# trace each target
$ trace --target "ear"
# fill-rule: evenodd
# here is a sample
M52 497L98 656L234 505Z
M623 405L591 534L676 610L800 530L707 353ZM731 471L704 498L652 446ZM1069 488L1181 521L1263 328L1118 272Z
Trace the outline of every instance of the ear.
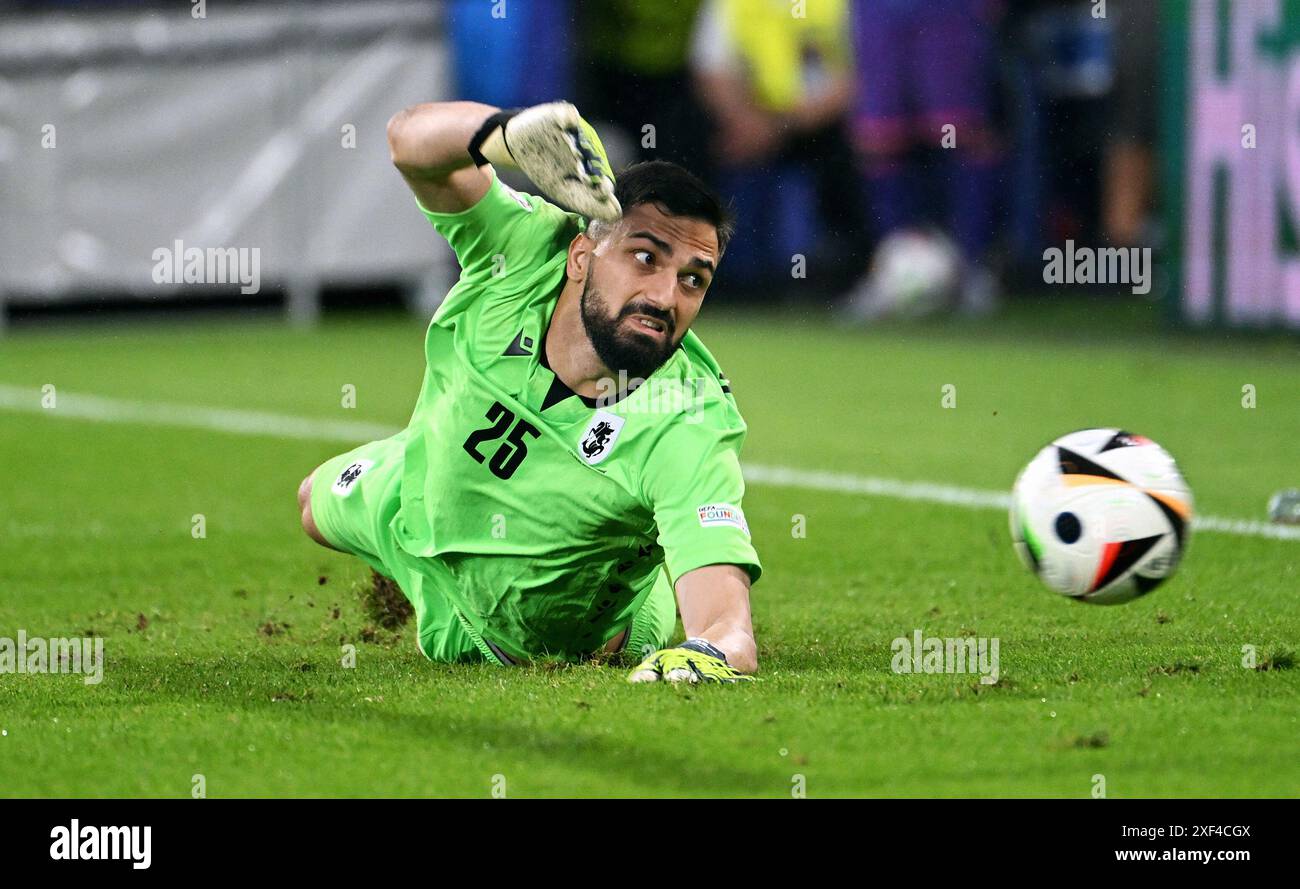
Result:
M576 235L572 240L568 248L566 264L566 277L570 280L577 282L585 282L590 266L592 254L597 243L584 232Z

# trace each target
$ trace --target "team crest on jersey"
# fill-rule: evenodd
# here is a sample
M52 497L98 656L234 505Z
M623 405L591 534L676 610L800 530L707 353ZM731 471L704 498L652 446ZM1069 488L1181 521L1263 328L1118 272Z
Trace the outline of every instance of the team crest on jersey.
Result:
M339 475L332 486L333 493L342 497L346 497L350 495L358 478L374 464L372 460L361 459L349 464Z
M600 463L607 457L614 446L625 421L625 417L605 411L598 411L584 433L579 444L579 453L587 464L592 465Z

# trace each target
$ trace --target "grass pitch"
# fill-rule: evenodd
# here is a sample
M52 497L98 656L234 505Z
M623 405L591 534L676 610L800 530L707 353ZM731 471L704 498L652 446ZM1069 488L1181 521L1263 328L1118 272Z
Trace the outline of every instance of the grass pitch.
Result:
M0 675L0 795L189 796L199 774L209 796L350 795L581 796L810 795L1090 796L1101 774L1109 797L1300 795L1300 671L1291 668L1300 629L1300 541L1198 532L1177 578L1144 599L1117 608L1076 605L1045 591L1014 559L1002 511L754 483L744 504L767 571L753 593L763 682L729 688L630 687L623 668L593 665L505 668L430 665L415 650L411 630L385 631L361 605L369 574L358 561L317 548L299 532L293 494L306 472L357 441L222 432L118 417L113 423L46 412L0 407L0 636L102 636L107 666L98 686L73 675ZM1076 427L1116 425L1154 437L1178 457L1203 514L1258 520L1272 491L1300 484L1300 378L1295 341L1155 336L1145 316L1112 310L1104 327L1083 311L1057 311L1050 326L1021 315L968 329L946 324L851 333L796 316L706 315L698 329L728 373L751 429L744 457L752 463L1003 490L1039 446ZM0 344L0 386L125 402L213 407L397 427L405 423L420 384L422 326L400 319L333 320L310 334L261 323L18 331ZM914 634L999 638L1001 681L989 687L970 675L893 674L890 642ZM356 409L340 407L344 385L356 386ZM356 645L356 668L342 667L343 644ZM1256 646L1256 669L1242 666L1244 645ZM955 386L956 408L942 407L943 386ZM192 536L194 515L204 516L206 538ZM1243 407L1243 386L1254 387L1256 407Z

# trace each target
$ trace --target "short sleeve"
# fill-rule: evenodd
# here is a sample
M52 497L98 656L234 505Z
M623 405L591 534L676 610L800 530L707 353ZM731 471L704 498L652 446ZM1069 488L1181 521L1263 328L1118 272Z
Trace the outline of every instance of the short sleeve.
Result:
M739 461L739 451L744 432L743 425L728 431L685 426L664 435L652 451L643 475L643 484L658 528L658 542L664 551L667 570L674 583L682 575L697 568L714 564L734 564L743 567L756 582L762 570L743 510L744 484Z
M471 207L455 213L442 213L430 211L417 204L439 234L445 238L456 255L462 270L462 279L472 280L527 268L554 257L557 246L564 246L577 230L577 219L539 197L516 191L505 184L493 172L491 185L481 199Z

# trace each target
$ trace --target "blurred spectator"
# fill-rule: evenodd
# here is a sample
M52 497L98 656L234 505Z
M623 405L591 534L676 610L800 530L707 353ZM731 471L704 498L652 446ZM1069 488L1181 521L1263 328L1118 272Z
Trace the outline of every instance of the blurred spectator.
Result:
M1103 227L1108 240L1120 246L1149 244L1152 240L1149 216L1154 188L1154 151L1159 113L1159 50L1160 19L1159 4L1150 0L1111 0L1109 13L1115 17L1115 84L1111 107L1112 126L1106 148L1103 202Z
M708 117L692 91L688 59L690 36L701 0L602 0L585 5L577 23L580 61L584 74L579 83L578 105L589 120L621 127L628 140L629 160L663 159L682 164L707 180L713 178L707 146Z
M1014 150L1011 177L1016 186L1008 195L1007 219L1012 257L1026 284L1041 286L1043 248L1062 245L1067 239L1096 243L1100 238L1101 171L1115 83L1112 16L1095 18L1090 0L1021 0L1012 6L1006 30L1004 62L1011 91ZM1137 6L1156 5L1149 0L1134 0Z
M447 34L451 47L455 96L462 99L482 102L506 108L525 106L570 97L573 79L570 0L549 0L543 3L510 1L500 16L494 15L495 4L481 0L448 0L446 7Z
M786 282L798 281L795 254L804 256L807 281L830 292L842 288L857 261L847 259L861 250L862 215L853 156L845 122L853 91L853 64L847 0L818 0L795 6L786 0L704 0L692 41L691 58L701 97L712 116L712 153L719 170L719 187L734 200L740 231L729 250L727 284L760 295L778 295Z
M936 221L955 241L965 262L960 281L961 308L975 315L992 310L997 299L994 278L987 265L995 229L999 144L992 120L995 94L997 24L1001 6L994 0L856 0L853 9L853 32L858 59L858 94L854 132L864 162L875 238L882 239L897 231ZM868 276L851 299L860 307L874 300ZM926 207L941 206L940 213L925 213Z

